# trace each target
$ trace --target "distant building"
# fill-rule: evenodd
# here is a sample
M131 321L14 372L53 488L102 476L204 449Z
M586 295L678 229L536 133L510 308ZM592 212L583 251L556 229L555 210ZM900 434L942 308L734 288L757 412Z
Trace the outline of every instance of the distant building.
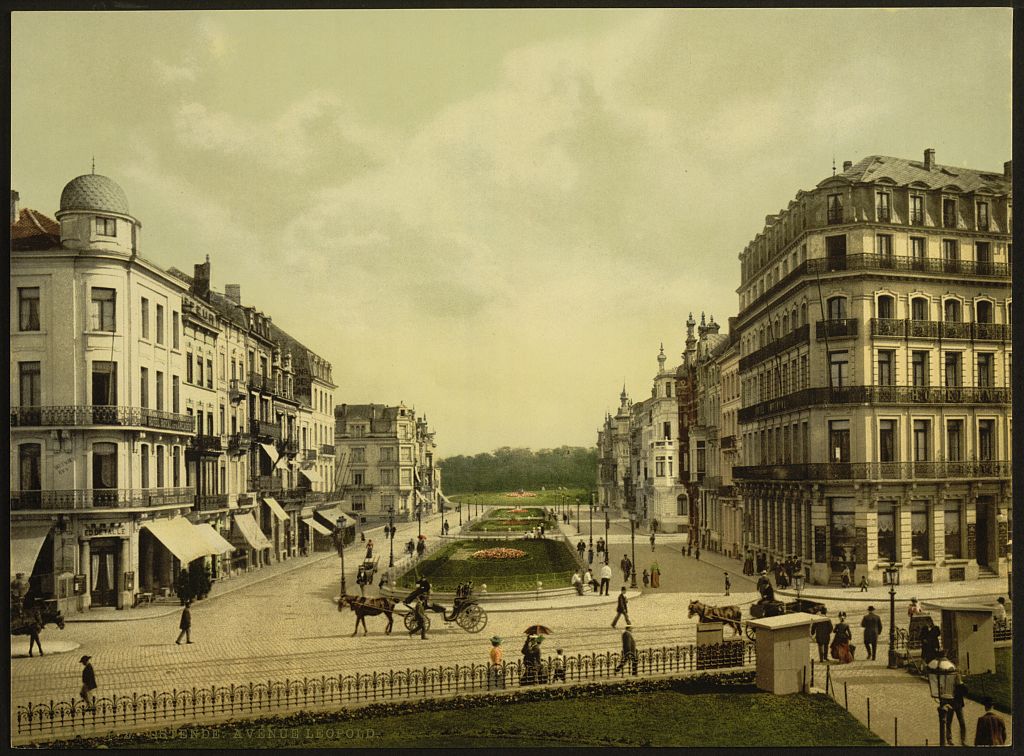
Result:
M598 453L598 506L613 513L623 513L628 507L626 497L626 480L630 474L629 434L630 430L630 402L624 385L620 397L620 405L615 416L606 413L604 424L598 433L597 449Z

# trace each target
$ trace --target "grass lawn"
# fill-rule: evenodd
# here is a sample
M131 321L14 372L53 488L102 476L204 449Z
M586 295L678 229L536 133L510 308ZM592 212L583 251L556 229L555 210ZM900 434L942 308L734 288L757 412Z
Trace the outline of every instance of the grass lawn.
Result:
M992 696L994 708L1005 713L1012 713L1012 683L1013 679L1012 660L1012 647L995 648L996 672L965 676L964 681L968 687L968 697L977 701L987 695Z
M307 724L282 725L195 730L189 738L178 737L144 742L145 747L246 748L279 748L528 747L557 746L798 747L877 746L885 744L837 704L824 695L773 696L746 685L732 692L688 693L670 689L512 703L506 702L445 710L421 711L387 716L373 715ZM140 747L138 741L123 746Z
M556 523L554 519L548 517L544 509L539 506L524 505L520 507L504 507L490 512L486 518L479 520L470 527L471 532L480 532L517 533L530 531L543 523L547 529L554 528Z
M551 539L525 539L503 540L468 539L455 541L419 562L399 579L398 584L410 588L420 576L427 576L435 590L446 591L453 590L461 581L472 580L477 587L483 582L488 586L488 591L535 590L538 578L548 587L563 587L569 585L569 579L576 566L575 556L562 541ZM527 553L523 558L494 560L471 558L472 552L491 548L514 548Z

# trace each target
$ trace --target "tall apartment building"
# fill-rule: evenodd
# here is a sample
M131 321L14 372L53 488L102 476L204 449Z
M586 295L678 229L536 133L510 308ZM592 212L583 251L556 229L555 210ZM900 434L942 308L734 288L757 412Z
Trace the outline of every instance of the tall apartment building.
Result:
M732 469L750 522L752 547L769 556L799 555L810 580L829 583L846 565L876 584L890 561L900 566L902 583L953 581L1005 573L1011 513L1010 288L1012 202L1010 163L999 173L938 164L933 150L926 150L922 161L872 155L802 192L783 211L767 217L764 228L740 254L742 274L736 330L739 338L741 399L737 425L743 463Z
M435 437L424 417L418 417L414 410L401 403L396 406L372 404L355 405L341 404L335 408L335 443L337 458L337 484L352 512L363 516L386 517L390 511L402 519L413 519L418 509L423 515L439 508L441 472L434 464Z
M602 509L621 513L628 509L626 497L626 480L630 475L630 401L624 384L620 397L620 404L615 416L607 413L602 427L598 432L597 448L598 452L598 469L597 478L598 504Z

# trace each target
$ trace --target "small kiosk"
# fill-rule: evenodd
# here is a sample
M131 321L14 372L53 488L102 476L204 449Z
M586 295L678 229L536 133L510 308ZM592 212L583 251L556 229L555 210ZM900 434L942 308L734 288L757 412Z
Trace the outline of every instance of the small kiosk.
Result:
M804 612L796 612L766 618L749 620L748 624L756 628L756 683L758 688L779 695L801 692L810 680L810 626L821 619L820 615L814 615Z
M948 602L921 602L924 607L931 610L941 612L941 620L940 625L942 646L948 658L956 663L958 670L963 674L978 674L986 672L996 672L993 636L993 605L974 601L950 601Z

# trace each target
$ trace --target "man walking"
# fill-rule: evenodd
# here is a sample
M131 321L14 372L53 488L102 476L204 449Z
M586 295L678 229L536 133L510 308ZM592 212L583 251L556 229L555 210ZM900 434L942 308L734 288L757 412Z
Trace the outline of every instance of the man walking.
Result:
M413 610L416 623L412 630L409 631L410 637L419 631L421 639L426 639L426 595L420 595L417 599Z
M182 637L186 639L188 644L192 643L190 638L191 618L190 608L191 604L191 600L186 600L181 616L179 624L180 632L175 644L181 645Z
M1006 737L1006 729L1004 721L992 711L993 703L991 696L985 696L981 702L985 708L985 713L977 721L974 745L998 746L1005 745Z
M622 559L620 563L620 567L623 572L623 581L628 580L630 576L632 568L632 564L627 555L624 554Z
M582 561L586 547L586 543L581 539L578 543L576 547L579 555L580 560Z
M724 575L725 592L725 596L730 596L731 583L730 578L728 573L726 572Z
M95 703L97 684L94 670L91 664L91 657L87 655L83 655L79 662L84 665L82 673L82 686L80 694L86 705L86 710L95 711Z
M622 650L619 664L615 668L616 673L621 671L626 663L627 659L631 662L631 671L634 676L638 674L638 669L637 648L633 637L628 627L623 631L622 638Z
M650 535L650 542L652 553L655 549L655 547L656 537L654 531Z
M626 586L622 586L620 593L617 600L617 612L611 626L615 628L620 617L624 617L626 622L627 627L631 626L631 622L628 613L628 603L626 595Z
M818 649L820 663L827 663L830 641L833 630L833 624L827 616L823 616L823 618L812 625L811 634L815 639Z
M610 586L610 582L612 575L612 570L609 564L605 563L601 568L600 577L600 595L609 595Z
M863 629L863 638L868 660L875 660L876 656L878 638L882 631L882 623L880 618L874 613L875 607L869 606L867 610L867 614L862 618L861 625Z

